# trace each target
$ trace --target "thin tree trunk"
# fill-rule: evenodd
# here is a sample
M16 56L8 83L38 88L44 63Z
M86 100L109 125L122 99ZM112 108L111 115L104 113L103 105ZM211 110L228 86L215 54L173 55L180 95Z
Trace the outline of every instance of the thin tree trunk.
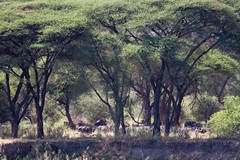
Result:
M43 117L43 110L41 106L38 105L40 104L35 104L37 117L37 137L43 139L44 137L44 132Z
M228 77L224 80L223 85L222 85L219 93L216 92L218 100L218 102L222 105L224 105L224 103L223 99L224 95L223 96L224 92L225 88L226 90L226 86L231 77L230 76L226 76Z
M166 111L165 116L165 136L169 136L171 124L170 121L170 115L172 100L173 88L173 84L171 84L169 93L168 94L168 102Z
M66 101L65 106L66 116L68 120L69 124L71 128L72 129L76 129L76 125L73 123L70 113L70 101L68 96L66 94Z
M160 128L161 124L160 120L159 107L159 103L162 92L162 88L161 86L163 79L163 77L165 69L165 62L162 58L162 64L161 69L159 73L158 82L157 80L156 86L152 87L154 88L154 103L153 107L154 117L154 121L153 136L159 136L161 135Z
M167 94L168 93L164 92L161 97L160 100L159 112L160 114L161 119L159 120L161 120L161 124L164 125L165 123L166 115L167 101L166 103L167 99Z
M161 124L160 120L159 107L159 103L161 95L161 88L159 83L156 88L156 91L154 93L154 105L153 107L154 121L153 136L160 136L160 128Z
M173 125L175 125L179 126L180 124L180 119L182 107L182 103L183 97L180 97L180 98L176 106L173 119Z
M116 115L115 125L114 134L115 138L119 137L120 135L120 130L119 132L120 124L120 117Z
M125 123L124 116L124 108L125 107L121 106L121 121L122 131L122 135L126 135Z
M151 89L149 85L147 83L146 85L145 94L142 96L145 96L141 99L143 99L143 104L142 104L144 108L144 123L146 126L150 126L151 124L151 115L152 107L150 103L150 93Z
M119 137L120 136L119 127L120 129L121 119L120 104L120 103L119 99L115 97L115 103L116 101L115 110L115 119L116 117L115 122L115 132L114 130L115 137Z
M151 114L152 110L152 107L150 103L150 99L148 102L148 99L146 104L146 102L143 104L144 108L144 124L147 126L151 126L152 125L151 121L152 113Z

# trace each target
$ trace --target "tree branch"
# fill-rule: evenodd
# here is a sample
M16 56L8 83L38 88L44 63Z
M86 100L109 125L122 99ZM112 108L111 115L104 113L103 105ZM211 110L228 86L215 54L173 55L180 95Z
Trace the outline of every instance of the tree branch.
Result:
M115 123L115 117L114 112L111 105L106 101L102 98L100 94L92 84L88 81L89 84L94 91L97 95L100 100L106 105L107 105L111 114L113 120Z

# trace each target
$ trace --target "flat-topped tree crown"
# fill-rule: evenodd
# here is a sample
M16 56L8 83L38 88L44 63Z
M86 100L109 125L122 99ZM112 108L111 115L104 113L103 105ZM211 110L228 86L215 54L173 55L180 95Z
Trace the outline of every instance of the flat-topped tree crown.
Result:
M37 115L38 133L39 138L44 138L43 125L43 119L42 115L45 103L45 96L46 96L49 78L52 73L53 67L56 62L62 55L67 54L68 50L66 48L72 43L80 39L86 30L86 20L79 10L81 7L79 3L75 5L74 1L61 2L57 1L46 1L34 1L20 2L22 1L4 2L0 3L0 7L1 11L0 16L0 54L3 58L2 65L14 66L23 72L27 85L33 96Z

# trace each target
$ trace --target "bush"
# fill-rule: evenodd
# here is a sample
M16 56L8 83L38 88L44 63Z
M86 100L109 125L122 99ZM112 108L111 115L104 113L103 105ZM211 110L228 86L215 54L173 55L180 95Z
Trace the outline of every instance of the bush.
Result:
M228 109L221 111L220 111L212 115L208 123L211 128L211 130L215 133L219 135L238 135L240 132L240 97L235 97L231 96L233 97L227 97L224 102L225 102L225 107Z
M54 102L50 101L52 99L48 100L47 99L46 103L43 113L44 122L47 124L52 125L53 125L59 121L63 116L59 111L57 108L57 106Z
M197 121L203 121L207 122L210 119L211 115L217 112L221 109L220 105L219 103L218 105L217 98L213 96L210 96L206 93L205 93L201 95L198 100L195 104L195 105L192 110L192 114L196 120Z
M109 112L108 107L103 104L104 103L100 101L99 98L94 95L94 92L93 94L89 93L90 94L84 94L80 96L80 101L76 104L75 105L72 109L73 116L78 117L83 117L87 119L87 120L91 122L95 122L95 121L103 118L107 119L111 117L110 116Z

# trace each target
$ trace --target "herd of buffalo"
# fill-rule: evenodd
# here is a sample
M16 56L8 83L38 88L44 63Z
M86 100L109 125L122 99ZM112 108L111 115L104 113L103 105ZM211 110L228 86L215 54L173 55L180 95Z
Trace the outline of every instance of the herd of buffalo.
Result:
M106 120L104 119L100 119L93 123L88 123L81 121L81 120L76 123L76 130L83 133L91 133L95 131L102 132L108 131L112 131L114 130L114 126L112 126L108 125ZM200 123L195 121L188 121L184 123L183 130L192 130L197 131L201 133L203 133L207 132L205 128L204 130L203 124ZM138 126L134 126L132 127L128 126L127 125L126 130L130 130L134 128L135 127L140 127ZM149 126L141 126L141 127L146 129L146 128L150 129L153 127ZM68 122L64 122L65 127L66 126L69 126L69 124Z

